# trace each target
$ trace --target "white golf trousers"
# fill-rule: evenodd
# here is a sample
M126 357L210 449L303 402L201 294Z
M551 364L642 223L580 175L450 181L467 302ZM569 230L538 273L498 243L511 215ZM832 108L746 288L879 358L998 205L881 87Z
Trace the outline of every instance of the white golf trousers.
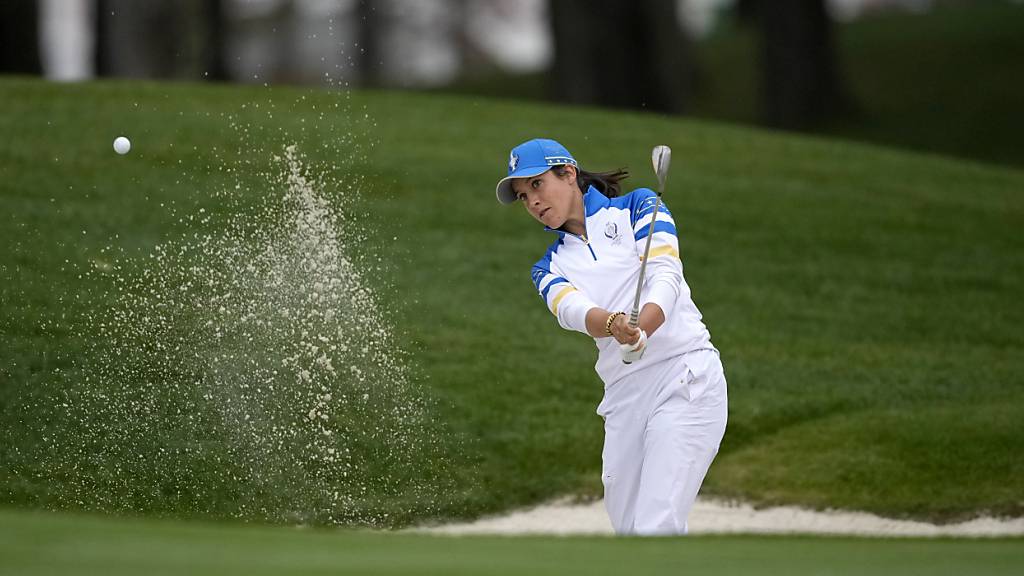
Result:
M708 349L695 351L657 364L624 378L605 390L604 398L597 411L605 420L605 442L602 456L605 505L616 534L659 535L686 534L687 517L724 434L727 418L727 384L717 350Z

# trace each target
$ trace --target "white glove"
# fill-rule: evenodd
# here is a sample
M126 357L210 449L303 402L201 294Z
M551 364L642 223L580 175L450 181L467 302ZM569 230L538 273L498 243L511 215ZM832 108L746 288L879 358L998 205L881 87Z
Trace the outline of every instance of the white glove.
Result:
M635 344L620 344L620 350L622 357L623 364L630 364L641 359L646 349L647 341L647 334L642 330L640 330L640 336L638 340Z

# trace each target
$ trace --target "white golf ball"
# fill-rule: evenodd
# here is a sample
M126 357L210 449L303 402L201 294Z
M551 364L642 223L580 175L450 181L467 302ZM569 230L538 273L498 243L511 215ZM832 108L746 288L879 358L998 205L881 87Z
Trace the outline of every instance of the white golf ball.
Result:
M131 143L127 137L120 136L115 139L113 143L113 147L116 152L121 155L127 154L131 148Z

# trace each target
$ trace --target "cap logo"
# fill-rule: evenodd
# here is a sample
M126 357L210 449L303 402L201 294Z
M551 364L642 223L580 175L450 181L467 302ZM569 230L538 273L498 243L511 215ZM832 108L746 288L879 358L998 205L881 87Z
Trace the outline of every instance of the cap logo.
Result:
M514 151L510 153L509 166L509 172L514 172L519 162L519 158Z

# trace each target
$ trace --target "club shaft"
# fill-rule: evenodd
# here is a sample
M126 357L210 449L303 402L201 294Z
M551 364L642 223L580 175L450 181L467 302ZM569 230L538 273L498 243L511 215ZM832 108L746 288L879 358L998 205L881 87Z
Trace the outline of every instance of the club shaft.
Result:
M645 276L646 265L648 259L656 221L661 201L661 192L659 189L652 216L647 237L644 254L641 265L633 307L629 319L629 325L633 327L638 327L639 323L639 309L642 289Z

